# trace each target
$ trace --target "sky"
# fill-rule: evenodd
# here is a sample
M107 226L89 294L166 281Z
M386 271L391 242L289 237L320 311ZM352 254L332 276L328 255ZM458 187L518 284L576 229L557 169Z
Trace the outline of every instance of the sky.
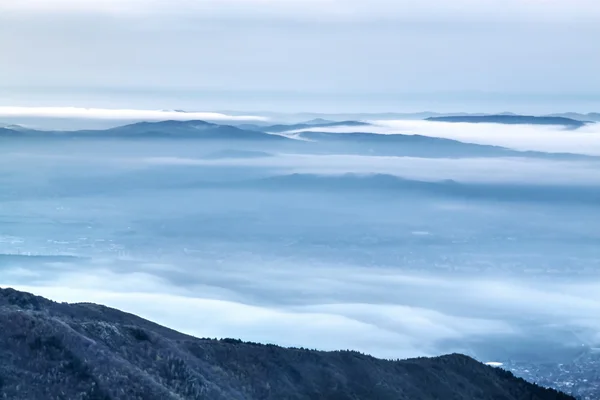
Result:
M137 108L184 108L198 111L247 110L352 112L365 111L473 111L488 112L507 111L538 113L568 111L590 112L600 109L600 84L595 75L600 66L600 52L594 50L593 38L600 36L600 4L592 0L426 0L417 2L406 0L145 0L0 0L0 106L65 106Z

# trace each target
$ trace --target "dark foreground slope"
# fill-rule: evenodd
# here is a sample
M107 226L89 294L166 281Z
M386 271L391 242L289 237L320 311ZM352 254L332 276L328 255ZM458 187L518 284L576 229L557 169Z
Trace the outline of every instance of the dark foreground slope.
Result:
M0 290L0 398L27 400L79 399L83 400L134 399L146 400L191 399L229 400L240 399L371 399L418 400L422 399L535 400L568 399L572 397L538 387L516 378L510 373L488 367L462 355L452 355L431 359L418 359L402 361L384 361L352 352L321 352L245 343L233 340L201 340L178 333L126 313L100 306L88 304L58 304L20 291Z

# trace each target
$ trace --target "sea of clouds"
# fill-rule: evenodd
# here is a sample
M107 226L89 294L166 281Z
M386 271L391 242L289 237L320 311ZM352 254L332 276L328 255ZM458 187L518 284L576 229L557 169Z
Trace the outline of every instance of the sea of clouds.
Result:
M567 191L572 187L599 185L598 161L521 158L485 158L441 159L355 155L291 154L270 148L271 157L210 159L203 156L214 151L201 142L133 142L6 143L1 151L0 240L0 286L11 286L62 301L103 303L200 337L234 337L246 340L325 349L355 349L382 357L397 358L463 351L488 360L515 354L513 342L538 349L541 354L599 343L600 278L597 274L600 209L592 203L581 206L544 201L526 202L461 198L411 197L385 192L328 193L299 191L291 193L261 188L248 190L200 189L194 183L218 179L218 170L243 179L251 171L259 177L305 174L324 176L348 174L384 174L430 182L451 179L461 183L548 185ZM377 121L373 127L360 127L379 134L419 134L522 149L593 154L599 149L593 125L574 132L545 127L448 124L418 121Z
M373 125L360 127L360 131L381 134L393 134L418 135L458 140L464 142L499 146L526 151L539 151L555 153L570 153L596 155L600 155L600 123L592 123L576 130L566 129L560 126L520 125L456 123L420 120L377 120L369 122ZM348 126L338 126L340 127L310 128L293 131L297 133L304 131L318 131L323 132L346 133L356 132L358 127Z

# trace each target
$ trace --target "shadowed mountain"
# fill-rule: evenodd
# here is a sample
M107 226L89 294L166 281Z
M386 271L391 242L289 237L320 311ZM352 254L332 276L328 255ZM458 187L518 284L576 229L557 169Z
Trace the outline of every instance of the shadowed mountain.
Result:
M583 155L566 153L549 153L530 151L519 151L497 146L468 143L450 139L418 135L390 134L379 134L359 132L349 133L339 133L306 131L296 134L297 138L318 143L323 148L327 148L326 144L343 146L345 151L355 154L362 154L390 156L437 157L522 157L561 159L594 159L595 157Z
M276 135L271 135L258 131L246 130L236 127L228 125L221 125L210 123L203 121L165 121L161 122L143 122L101 131L100 135L111 137L156 137L210 139L239 140L283 141L288 140L287 138Z
M338 133L313 131L306 131L298 134L299 138L317 141L336 141L359 142L368 143L403 144L408 143L431 144L445 144L460 145L461 147L470 146L474 148L489 147L501 148L496 146L482 145L460 142L456 140L419 135L391 134L380 134L364 132Z
M585 121L589 121L600 122L600 113L595 112L597 113L592 112L592 113L583 114L571 112L566 112L568 113L560 113L548 115L548 116L553 117L560 117L569 118L574 120Z
M541 125L560 126L573 129L579 128L586 125L589 122L562 117L556 117L546 116L542 117L506 114L500 115L470 116L453 116L431 117L425 120L430 121L460 123L493 123L497 124L524 125Z
M160 122L143 122L102 130L58 131L37 131L33 130L19 131L8 130L14 136L20 137L67 138L144 138L150 139L157 138L188 139L225 140L268 141L282 142L291 140L282 136L269 134L259 131L246 130L232 126L215 124L203 121L164 121Z
M1 128L0 126L0 137L18 137L20 133L19 131L7 128Z
M25 400L70 399L102 400L121 399L167 400L172 399L249 400L309 399L338 400L373 399L386 400L424 400L443 399L466 400L574 400L570 396L526 382L503 370L487 366L465 356L456 354L429 359L424 358L400 361L381 360L351 351L325 352L301 349L290 349L231 340L198 339L178 333L135 316L105 307L91 304L61 304L10 289L0 290L0 394L3 398Z

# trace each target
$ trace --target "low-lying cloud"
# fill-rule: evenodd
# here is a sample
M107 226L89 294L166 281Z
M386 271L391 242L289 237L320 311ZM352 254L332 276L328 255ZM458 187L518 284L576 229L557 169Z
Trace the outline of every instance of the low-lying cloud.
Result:
M59 118L82 119L128 120L160 121L169 120L178 120L182 121L191 120L224 121L264 121L268 119L264 117L248 115L236 116L212 112L183 112L163 110L117 109L93 108L69 107L28 107L0 106L0 118Z
M355 195L307 191L200 189L194 184L222 176L244 179L241 174L255 169L267 176L289 173L388 173L413 179L488 182L561 183L560 191L569 191L567 184L600 184L598 162L515 158L427 159L423 158L284 154L284 148L270 148L271 158L210 160L203 157L215 151L205 141L103 140L99 146L87 141L7 141L2 148L0 214L3 230L0 240L0 286L11 286L62 301L103 303L200 337L234 337L246 340L325 349L353 349L392 359L459 351L481 356L482 361L500 361L520 352L504 353L504 343L516 343L538 354L554 354L557 348L600 344L600 280L598 275L600 214L593 200L581 207L538 199L533 202L443 198L424 194L405 196L401 193L358 189Z
M290 265L284 262L275 274L272 263L256 264L254 259L242 265L188 271L190 286L183 288L154 275L152 270L131 264L131 272L115 271L109 265L85 273L67 269L49 272L32 285L20 274L7 273L1 284L37 293L59 301L101 303L134 313L198 337L232 337L261 342L332 350L349 348L388 358L434 355L454 349L442 344L451 341L460 341L467 350L472 340L500 340L510 338L524 338L533 333L521 322L529 320L538 322L535 328L551 336L554 332L552 321L560 320L566 329L579 332L578 336L569 339L592 346L599 338L594 333L600 326L593 316L600 312L600 283L540 285L534 282L513 282L509 280L488 280L480 278L442 278L424 274L418 275L396 270L357 267L348 265L312 267L308 264ZM263 294L259 300L252 294L257 291ZM227 286L230 294L223 294L223 286Z
M136 156L117 146L109 153L81 155L77 146L73 147L73 152L63 154L49 153L31 148L25 152L5 153L0 164L7 173L27 174L16 166L24 163L44 169L58 163L67 166L73 166L73 172L84 165L89 174L91 170L115 173L139 170L156 171L166 168L172 168L175 175L175 168L188 168L184 173L197 174L210 181L214 178L203 174L211 168L236 168L241 170L269 171L268 175L304 174L327 175L360 174L384 174L406 179L435 182L450 180L465 183L513 184L582 186L600 185L600 160L579 161L508 157L484 158L463 158L459 159L352 155L273 154L269 157L208 159L202 156L202 150L184 156L175 156L171 143L163 143L161 147Z
M440 181L449 179L467 183L509 183L532 184L589 185L600 185L600 161L556 161L522 158L467 158L459 159L342 155L304 155L286 154L268 158L244 159L205 160L190 158L168 157L155 157L134 161L156 166L229 166L263 168L277 168L286 173L298 173L336 175L349 173L364 174L387 174L409 179L429 181ZM130 163L131 159L116 162Z
M534 125L520 125L457 123L437 122L421 120L380 120L370 121L372 125L359 127L345 126L321 128L309 128L293 132L311 131L330 132L337 133L366 132L380 134L393 134L418 135L451 139L471 143L501 146L524 151L540 151L558 153L571 153L593 155L600 155L600 123L594 123L575 130L568 130L561 127Z

